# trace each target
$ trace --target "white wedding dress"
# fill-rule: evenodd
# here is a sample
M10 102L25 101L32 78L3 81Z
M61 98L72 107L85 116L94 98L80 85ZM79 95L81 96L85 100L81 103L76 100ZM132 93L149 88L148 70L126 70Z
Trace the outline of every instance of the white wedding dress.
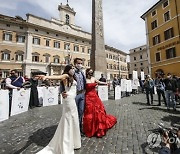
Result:
M79 124L78 114L77 107L75 102L76 92L76 81L73 81L73 83L71 87L65 87L65 89L67 93L67 98L63 99L63 109L62 116L60 120L59 124L53 138L52 139L48 145L36 154L74 154L74 149L79 149L81 146L81 137L80 133Z

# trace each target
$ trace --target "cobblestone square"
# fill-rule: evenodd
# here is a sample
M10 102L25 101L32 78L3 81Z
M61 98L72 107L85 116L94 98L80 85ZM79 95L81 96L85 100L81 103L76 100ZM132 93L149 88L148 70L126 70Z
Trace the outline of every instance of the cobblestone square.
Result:
M147 137L151 132L151 130L158 128L158 123L163 123L168 126L180 126L180 105L177 105L177 110L175 113L173 110L167 111L167 110L163 103L162 106L157 106L157 98L155 95L154 104L150 106L146 105L146 99L145 94L139 94L129 97L125 97L120 100L109 100L104 102L106 109L107 113L115 115L117 118L117 124L111 129L107 132L106 136L101 138L91 137L93 138L82 137L82 146L80 150L75 150L75 154L145 154L158 153L159 148L154 149L150 149L147 143ZM61 116L62 109L62 105L55 105L57 106L44 107L40 107L31 109L27 112L11 117L7 120L0 123L0 154L33 154L35 153L47 145L53 136Z

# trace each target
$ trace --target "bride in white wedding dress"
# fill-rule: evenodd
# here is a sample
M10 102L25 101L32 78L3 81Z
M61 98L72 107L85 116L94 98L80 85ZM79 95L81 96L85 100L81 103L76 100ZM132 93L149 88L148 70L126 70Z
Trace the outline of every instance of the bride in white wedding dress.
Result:
M40 76L44 79L52 79L63 80L64 84L64 86L67 96L66 98L63 98L63 109L62 116L61 118L54 136L48 145L36 154L74 154L74 149L79 149L81 146L81 137L80 133L79 124L78 113L75 101L76 93L76 82L73 78L73 70L71 65L67 65L65 68L63 75L57 76Z

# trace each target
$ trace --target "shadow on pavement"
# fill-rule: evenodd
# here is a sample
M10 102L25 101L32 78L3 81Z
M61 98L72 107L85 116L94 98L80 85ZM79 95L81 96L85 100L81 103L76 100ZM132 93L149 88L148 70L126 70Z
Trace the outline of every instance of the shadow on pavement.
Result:
M176 127L179 128L180 126L180 116L168 115L169 116L164 116L161 120L163 121L170 122L170 124L172 127Z
M151 107L145 108L147 107L138 109L140 110L149 109L153 110L157 110L169 113L170 114L180 114L180 111L178 110L175 111L172 109L171 108L169 112L166 108L161 108L158 106L153 106Z
M54 126L47 127L43 129L40 129L35 132L29 137L27 142L26 145L14 153L15 154L19 154L29 147L32 143L34 143L39 146L45 147L47 144L48 146L48 144L54 135L55 131L56 131L57 125L52 125Z

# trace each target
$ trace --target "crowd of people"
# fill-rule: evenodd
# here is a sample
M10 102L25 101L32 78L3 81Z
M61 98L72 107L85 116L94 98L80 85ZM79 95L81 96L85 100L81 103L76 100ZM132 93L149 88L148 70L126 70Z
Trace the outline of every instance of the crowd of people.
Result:
M11 70L10 76L6 78L3 82L5 83L7 89L9 89L9 115L11 111L12 93L14 88L18 90L23 87L27 88L31 88L29 107L32 108L36 105L38 107L42 105L39 103L37 85L38 87L38 81L42 81L42 83L46 84L53 80L60 80L60 92L62 96L63 109L62 116L59 123L53 138L47 146L37 153L40 154L52 153L54 154L58 153L67 154L74 154L74 149L78 149L81 148L81 136L91 137L95 136L98 137L102 137L106 135L107 130L111 128L116 124L117 120L113 115L106 114L105 108L102 102L97 93L96 88L99 85L107 85L107 81L103 74L101 74L101 78L99 80L94 77L94 71L90 68L86 70L85 75L82 69L82 62L83 62L81 58L75 58L74 65L66 65L62 75L52 76L46 76L46 73L32 72L32 77L30 78L18 76L17 70ZM153 96L155 87L156 87L158 98L158 105L161 106L161 95L163 98L164 103L168 110L170 110L171 103L174 111L175 111L177 102L180 98L180 78L173 76L169 73L168 73L166 78L160 74L158 74L157 78L153 79L148 75L143 82L140 78L139 81L141 89L141 92L146 94L147 104L150 105L154 103ZM114 91L116 86L121 84L121 80L115 77L112 82L112 84Z
M180 78L174 75L172 76L169 72L165 78L164 75L160 74L159 73L155 79L153 79L149 76L147 76L142 86L143 91L142 91L143 93L145 88L145 94L146 92L147 103L148 105L153 104L153 94L155 93L155 89L157 91L158 99L158 105L161 106L161 96L162 96L164 103L167 108L168 112L169 111L171 106L172 106L173 110L176 111L176 106L180 100ZM149 96L150 95L151 100L150 102Z

